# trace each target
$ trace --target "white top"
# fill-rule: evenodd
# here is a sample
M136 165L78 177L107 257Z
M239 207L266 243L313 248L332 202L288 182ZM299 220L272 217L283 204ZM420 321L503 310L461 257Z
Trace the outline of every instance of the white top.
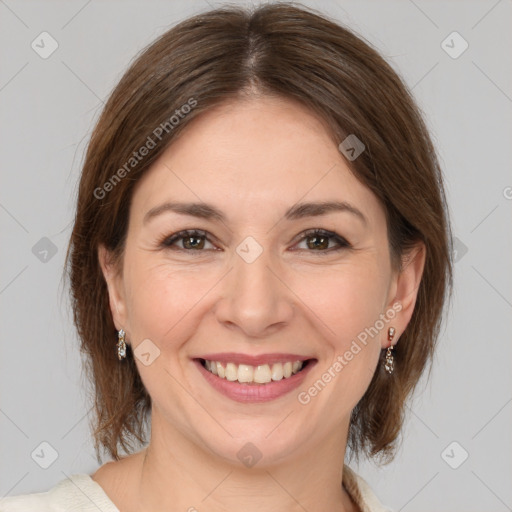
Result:
M92 479L90 475L79 473L71 476L61 481L48 491L44 492L14 496L8 496L0 499L0 512L120 512L99 484ZM384 507L378 500L365 480L345 465L343 473L343 485L351 497L363 512L393 512L388 508Z

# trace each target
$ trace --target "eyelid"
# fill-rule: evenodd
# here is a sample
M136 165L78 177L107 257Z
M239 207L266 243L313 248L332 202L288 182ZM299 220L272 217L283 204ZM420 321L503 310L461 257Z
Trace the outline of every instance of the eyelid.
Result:
M314 228L303 231L300 235L298 239L294 245L296 245L304 240L309 237L314 236L323 236L335 241L338 245L337 247L333 247L325 250L321 250L317 251L313 250L306 250L306 252L322 254L328 254L334 251L343 249L352 248L352 246L348 240L344 237L333 231L328 230L321 228Z
M323 236L335 241L339 245L323 250L314 251L316 250L298 249L310 253L327 254L344 249L353 247L344 237L335 232L321 228L311 228L301 232L295 239L293 243L295 246L310 236ZM215 237L205 230L195 228L182 230L164 238L159 244L165 248L171 248L177 242L188 237L204 237L209 243L213 244L212 239L216 240ZM218 249L204 249L200 250L177 248L175 250L183 252L201 254L200 253Z
M189 229L181 230L177 232L165 237L159 244L165 248L170 248L177 242L188 237L204 237L208 242L213 244L211 238L216 239L210 233L204 230L193 228L195 229ZM179 248L175 249L177 250L185 252L198 252L196 253L204 252L204 250L198 250L198 251Z

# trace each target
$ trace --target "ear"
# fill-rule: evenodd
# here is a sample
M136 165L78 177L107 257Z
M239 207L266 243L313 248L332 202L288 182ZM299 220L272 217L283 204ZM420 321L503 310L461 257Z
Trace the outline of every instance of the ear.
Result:
M98 249L98 257L101 269L107 285L109 297L110 308L116 330L124 329L126 331L128 330L127 322L125 293L123 283L122 274L119 270L119 266L115 265L113 255L101 244Z
M394 309L397 313L394 319L390 322L390 326L395 327L396 334L392 344L395 345L401 335L405 330L412 316L416 302L418 292L424 268L426 256L426 248L423 242L418 242L402 256L401 267L394 275L392 284L390 290L390 300L387 307ZM382 341L382 348L386 348L390 345L386 335Z

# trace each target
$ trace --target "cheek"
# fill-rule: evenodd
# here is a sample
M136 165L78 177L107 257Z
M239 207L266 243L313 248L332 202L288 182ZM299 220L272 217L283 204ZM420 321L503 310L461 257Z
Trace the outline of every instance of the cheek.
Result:
M324 357L319 371L321 383L310 392L319 397L315 399L319 407L332 407L333 413L339 420L355 406L366 390L373 376L381 350L380 341L389 325L381 320L387 294L389 277L377 264L352 264L334 271L316 274L296 283L298 294L305 299L305 303L318 317L316 323L322 347L320 349ZM326 392L319 392L325 384Z
M158 343L174 330L178 330L189 312L201 297L201 290L204 286L198 280L177 271L172 271L163 266L147 267L143 265L132 266L130 278L130 289L128 290L129 302L128 312L133 334L135 339L148 338L154 339Z
M148 265L146 261L139 261L137 265L132 265L129 272L128 309L132 348L135 352L138 371L145 386L156 404L166 404L171 396L174 404L180 404L176 410L187 408L182 402L183 395L180 387L172 376L182 374L182 366L180 362L180 350L194 334L197 328L197 313L198 303L212 286L198 275L194 276L187 272L171 270L165 265ZM149 364L145 363L141 355L150 352ZM151 345L146 340L151 340Z
M387 295L389 276L373 262L360 261L335 268L323 269L321 271L304 273L300 278L296 277L291 287L304 304L313 311L318 319L318 324L322 326L322 332L337 348L341 349L362 331L374 324L383 310Z

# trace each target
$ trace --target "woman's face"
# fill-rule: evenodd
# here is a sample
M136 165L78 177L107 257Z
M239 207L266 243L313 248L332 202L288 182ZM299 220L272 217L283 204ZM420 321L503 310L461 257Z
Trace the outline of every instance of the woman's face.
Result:
M346 435L351 412L371 382L382 348L388 346L387 331L393 325L399 335L408 320L397 300L401 282L391 265L384 211L372 192L356 179L320 121L304 107L284 99L269 98L227 103L196 118L139 182L133 195L122 270L118 275L103 264L109 287L111 306L117 329L123 328L136 356L137 368L153 402L152 418L167 430L211 454L242 464L246 455L270 463L315 449L327 440ZM320 209L319 203L338 203L338 207Z

